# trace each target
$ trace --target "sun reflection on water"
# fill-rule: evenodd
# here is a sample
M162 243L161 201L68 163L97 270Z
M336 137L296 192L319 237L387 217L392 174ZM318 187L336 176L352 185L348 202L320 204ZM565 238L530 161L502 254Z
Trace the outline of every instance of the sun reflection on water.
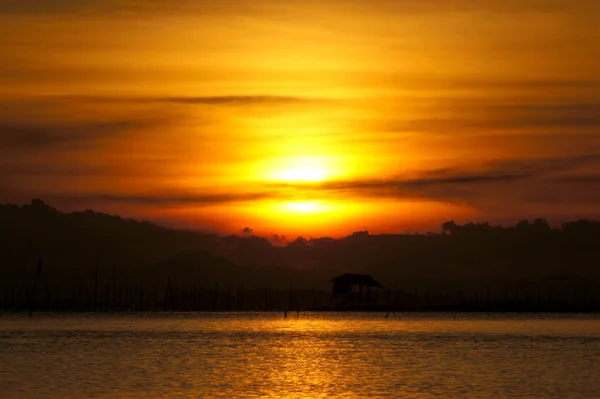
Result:
M397 397L405 398L522 397L530 392L540 392L539 397L567 397L575 391L582 398L599 398L600 368L596 367L600 346L599 320L596 316L512 315L504 316L468 315L420 315L394 314L386 320L381 313L289 313L285 319L282 312L207 314L39 315L33 320L27 317L4 315L0 327L0 374L10 377L10 383L0 380L2 399L29 397L56 399L67 397L133 398L152 397Z

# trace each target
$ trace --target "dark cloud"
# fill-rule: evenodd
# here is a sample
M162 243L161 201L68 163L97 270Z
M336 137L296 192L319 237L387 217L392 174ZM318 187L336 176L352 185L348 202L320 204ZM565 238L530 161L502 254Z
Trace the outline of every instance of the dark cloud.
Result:
M75 10L83 10L87 8L92 7L95 2L92 0L68 0L42 1L42 2L34 0L0 0L0 13L5 14L51 14L56 13L71 12Z
M85 166L79 165L76 167L69 165L58 165L54 164L50 165L44 164L20 164L16 165L0 165L0 174L16 176L67 176L71 177L76 176L95 176L111 174L115 174L118 172L118 168L114 167L101 167Z
M578 156L550 159L526 159L488 163L484 169L476 172L450 168L425 172L419 178L405 179L358 180L336 181L313 184L268 184L253 191L246 187L244 192L236 192L237 188L227 192L183 194L129 195L103 194L88 199L112 202L124 202L148 205L167 205L186 204L209 205L270 199L275 200L308 199L338 197L348 199L372 198L411 199L430 199L449 202L465 202L477 207L486 208L486 202L492 198L496 201L504 201L508 204L524 200L532 200L543 202L545 194L549 201L559 203L563 198L565 202L582 201L594 201L600 194L600 188L597 184L600 174L566 178L564 174L583 166L600 168L600 153ZM566 192L564 184L577 182L581 185L580 190Z
M526 176L519 174L464 174L462 175L458 175L433 179L419 179L411 181L408 181L404 184L415 186L425 186L434 185L453 184L458 185L487 183L508 182L522 179Z
M106 97L84 96L62 97L68 99L77 100L107 102L144 103L158 103L200 105L270 105L311 102L318 101L318 99L305 97L289 96L263 95L228 95L226 96L189 96L143 97Z
M514 127L549 128L556 127L561 128L594 127L600 127L600 102L594 103L571 103L540 105L517 105L489 107L489 112L492 116L490 122L495 122L505 127Z
M99 195L92 198L96 200L115 202L122 202L135 203L147 205L166 205L187 204L219 204L237 202L254 201L273 197L276 193L264 192L238 193L233 192L229 193L209 193L174 195L166 196L162 194L152 195Z
M92 141L117 135L126 131L133 130L148 125L149 121L123 121L101 122L61 123L32 123L24 121L18 123L0 124L0 144L3 150L23 150L67 146L69 147L78 146Z
M181 0L175 3L158 1L138 0L54 0L50 1L28 0L0 0L0 13L39 14L78 13L99 12L112 14L125 11L144 13L162 13L191 12L204 13L208 12L231 13L256 10L257 6L251 7L248 3L254 3L240 0L199 1L187 0ZM396 2L385 0L375 0L367 5L363 2L358 0L340 2L331 2L330 9L339 11L342 4L344 12L365 13L377 13L427 14L445 12L464 12L481 11L501 13L544 12L568 12L577 13L592 12L599 9L596 1L590 0L582 0L575 2L567 2L563 0L508 0L500 2L490 0L486 1L458 0L436 0L424 2L419 0L407 0L400 2ZM297 1L289 1L289 7L295 9L297 13L304 10L302 6L310 8L317 4L322 6L322 2L314 2L307 0ZM263 6L280 5L277 1L264 0L256 3ZM286 15L286 9L281 7L275 9Z
M489 100L490 94L541 93L551 93L562 95L573 93L582 93L597 94L600 89L600 80L594 77L557 77L553 79L533 79L523 76L513 78L492 76L473 77L466 75L439 75L412 73L404 73L393 71L375 71L363 71L347 72L348 80L354 84L366 81L372 84L397 87L412 91L435 91L437 100L453 100L444 97L457 91L460 95L464 96L464 90L469 90L469 94L474 97L481 96L481 100ZM418 101L419 97L413 99Z
M25 14L40 15L71 14L73 13L94 15L95 13L112 14L123 12L133 12L169 10L169 7L161 2L157 1L127 0L105 0L101 1L93 0L56 0L48 1L26 0L0 0L0 14ZM178 9L177 5L173 5L172 9Z
M600 185L588 176L578 179L579 186L570 188L564 183L573 183L576 179L566 179L564 175L583 169L594 169L600 171L600 154L587 154L578 156L538 159L519 159L490 162L479 173L449 169L416 179L401 181L388 181L386 188L395 187L392 193L399 197L411 197L428 198L452 202L465 202L486 211L490 206L520 207L525 202L545 203L549 202L569 204L596 204L600 196ZM388 191L374 190L371 195L390 195ZM357 191L364 194L364 190Z
M422 178L410 179L400 179L363 181L333 182L323 184L319 188L326 189L364 189L418 187L451 185L468 186L487 184L499 184L537 178L551 178L553 174L570 171L579 167L593 165L600 167L600 154L585 154L576 156L557 158L529 159L516 159L490 162L483 167L483 171L473 172L452 168L447 168L423 173Z
M317 193L325 192L329 195L339 195L350 198L371 197L406 199L429 199L453 203L465 203L484 210L492 205L503 204L507 207L518 205L525 201L581 204L596 204L600 196L600 186L597 178L600 174L600 154L588 154L579 156L539 159L519 159L491 162L476 172L454 168L450 168L421 173L421 177L409 179L356 180L327 182L310 188ZM573 174L582 168L598 170L598 174L564 177L565 174ZM570 187L566 184L578 183L577 187Z
M596 174L590 175L573 175L565 176L557 180L563 183L580 184L586 185L590 184L597 185L597 187L600 187L600 173Z
M430 188L438 186L472 186L481 185L489 183L501 183L515 181L525 179L526 175L510 174L501 175L492 172L488 174L480 173L457 173L436 178L428 177L416 179L362 180L338 181L329 182L314 186L312 189L319 191L338 192L338 191L355 193L360 195L371 196L381 196L402 197L427 196L427 194L419 195L415 195L417 190ZM302 190L302 185L296 187Z
M273 104L296 103L310 101L315 101L307 98L288 96L275 96L263 95L261 96L226 96L204 97L167 97L154 99L154 101L162 102L186 104L198 104L221 105L236 105L265 104Z
M493 100L483 99L478 102L456 99L440 106L447 113L451 113L453 117L438 117L378 122L374 124L377 130L392 132L419 131L432 131L451 134L464 129L480 132L504 130L529 130L534 129L538 131L559 130L563 131L577 129L584 130L599 129L592 131L600 136L600 102L547 104L538 104L543 100L539 98L528 103L520 101L515 104L495 104ZM444 113L437 109L437 113Z
M511 79L513 80L505 79L456 79L452 82L459 87L477 89L477 88L490 89L507 88L513 90L517 89L526 90L538 90L542 91L549 90L569 90L573 89L580 90L585 89L595 90L600 89L600 81L596 80L562 80L558 79L554 80Z
M165 163L159 159L153 159L143 163L139 162L134 165L129 166L121 165L109 165L61 164L58 162L40 162L30 161L30 163L0 164L0 176L10 176L20 178L34 177L51 178L61 177L68 178L74 178L83 177L87 178L108 177L118 178L125 177L130 177L134 175L138 178L155 178L159 176L171 176L165 170Z

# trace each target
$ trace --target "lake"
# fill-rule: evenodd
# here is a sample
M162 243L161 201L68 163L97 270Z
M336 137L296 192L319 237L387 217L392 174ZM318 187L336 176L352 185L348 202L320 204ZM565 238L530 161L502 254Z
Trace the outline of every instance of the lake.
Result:
M302 313L298 314L264 313L79 314L4 315L0 316L0 398L179 398L202 397L360 397L438 398L600 398L600 317L591 315L445 314L393 313L386 319L384 313Z

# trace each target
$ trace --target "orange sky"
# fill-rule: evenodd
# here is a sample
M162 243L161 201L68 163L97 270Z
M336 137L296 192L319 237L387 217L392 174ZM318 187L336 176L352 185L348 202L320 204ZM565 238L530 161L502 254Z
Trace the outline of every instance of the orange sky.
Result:
M543 216L552 220L600 216L600 30L600 5L596 0L420 1L308 1L242 0L157 2L129 0L79 1L0 0L0 202L25 202L36 196L63 210L90 209L157 221L170 226L237 232L248 225L261 235L340 236L363 228L375 233L431 230L447 219L506 221Z

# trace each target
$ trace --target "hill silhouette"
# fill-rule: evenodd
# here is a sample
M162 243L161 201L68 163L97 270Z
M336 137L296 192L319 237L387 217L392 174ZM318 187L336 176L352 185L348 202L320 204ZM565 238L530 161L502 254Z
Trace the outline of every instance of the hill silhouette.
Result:
M265 238L248 235L224 236L168 229L146 222L139 222L92 211L63 213L39 200L33 200L30 205L0 205L0 279L4 285L17 285L29 280L37 260L43 257L46 282L67 287L74 283L95 281L97 272L106 282L116 273L120 281L163 284L167 281L179 284L189 283L211 285L216 282L261 287L328 287L328 281L339 272L357 272L371 274L388 287L399 287L405 290L450 291L458 289L476 291L497 287L580 290L598 286L600 279L600 222L582 220L565 223L559 228L551 228L545 220L523 221L512 227L492 226L486 223L458 225L451 221L444 223L437 234L397 234L372 235L367 232L357 232L341 239L323 238L305 240L300 238L285 246L273 245Z

